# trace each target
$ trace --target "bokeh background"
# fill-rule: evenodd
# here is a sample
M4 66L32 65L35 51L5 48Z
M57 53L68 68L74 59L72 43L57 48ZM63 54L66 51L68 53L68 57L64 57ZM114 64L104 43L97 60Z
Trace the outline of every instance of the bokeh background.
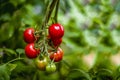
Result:
M60 47L64 50L64 56L63 60L59 63L56 63L57 67L57 71L53 73L49 74L43 71L38 70L35 66L32 60L26 58L25 60L21 60L13 62L7 66L3 66L5 63L18 57L18 55L25 58L24 48L26 44L23 39L23 32L27 27L31 27L40 26L45 16L46 9L48 4L48 3L53 0L0 0L0 80L120 80L120 0L60 0L59 10L58 15L58 22L62 24L63 25L65 30L65 34L63 38L63 42Z

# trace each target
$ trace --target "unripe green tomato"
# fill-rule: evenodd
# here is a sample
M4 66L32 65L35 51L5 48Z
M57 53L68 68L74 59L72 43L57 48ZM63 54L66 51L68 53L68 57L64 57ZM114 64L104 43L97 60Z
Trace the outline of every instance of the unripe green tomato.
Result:
M47 63L48 65L48 61L46 57L45 56L43 60L37 59L35 61L36 67L41 70L45 70L46 68Z
M49 73L57 71L56 70L56 66L53 62L52 64L48 64L46 67L46 71Z

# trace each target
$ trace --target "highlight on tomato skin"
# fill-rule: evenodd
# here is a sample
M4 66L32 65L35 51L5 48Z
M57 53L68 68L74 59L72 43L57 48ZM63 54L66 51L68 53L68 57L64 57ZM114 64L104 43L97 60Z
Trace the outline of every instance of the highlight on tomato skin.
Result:
M35 28L28 28L24 31L23 38L24 36L24 41L27 43L33 43L36 39L34 35L35 30L33 29Z
M31 59L36 58L39 54L40 52L41 51L34 48L34 43L29 43L31 44L27 44L25 48L25 53L27 57Z
M50 59L53 60L55 61L53 62L58 62L62 60L63 56L63 54L64 54L62 49L59 47L58 47L57 51L51 54L50 55Z
M50 27L49 25L49 34L52 39L59 39L63 37L64 33L64 28L61 24L57 23L54 24L53 23Z

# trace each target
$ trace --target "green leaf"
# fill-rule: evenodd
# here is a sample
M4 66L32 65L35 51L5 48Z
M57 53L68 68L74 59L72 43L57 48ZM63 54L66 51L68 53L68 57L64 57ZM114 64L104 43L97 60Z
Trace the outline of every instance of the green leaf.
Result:
M15 51L11 49L5 48L2 49L7 52L8 55L12 54L15 55L17 55ZM9 53L10 53L11 54L9 54Z
M16 65L17 64L4 64L0 66L0 80L10 80L10 75L12 70L15 69Z
M51 1L48 0L44 0L45 4L47 4Z
M87 45L95 47L99 45L99 40L94 33L91 32L87 30L85 31L84 32L85 41L89 44Z
M16 8L17 5L22 3L26 1L27 0L10 0L10 1Z
M80 69L75 69L71 70L69 75L68 76L68 80L73 79L71 80L77 79L84 78L88 80L92 80L89 74L86 72Z
M6 66L7 65L1 65L0 68L0 80L10 80L9 72L8 74L7 71L8 73Z
M19 48L15 50L17 51L16 52L20 54L23 54L24 53L24 49Z
M120 34L119 30L113 30L111 33L111 35L112 39L115 44L115 45L120 46Z
M7 69L8 67L10 71L14 70L16 68L17 64L13 64L9 63L8 65L7 63Z
M7 40L13 36L14 30L14 26L11 26L11 24L7 22L7 23L2 24L0 31L0 39L1 37L0 42L6 41L4 40Z
M6 13L8 14L3 14L0 18L0 20L8 21L12 19L11 18L10 14Z
M104 69L99 69L98 71L98 75L112 75L112 71L108 69L106 69L102 68Z

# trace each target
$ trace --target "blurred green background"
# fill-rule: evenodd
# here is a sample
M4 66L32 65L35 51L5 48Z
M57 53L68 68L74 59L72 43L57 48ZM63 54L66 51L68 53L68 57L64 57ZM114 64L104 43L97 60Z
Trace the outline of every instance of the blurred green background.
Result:
M0 0L0 80L120 80L120 25L120 0L60 0L59 10L58 15L58 22L62 24L63 25L65 30L65 34L63 38L63 42L60 47L64 50L64 56L63 60L59 63L56 63L57 67L57 71L53 73L49 74L43 71L38 70L35 66L32 60L26 58L25 60L19 60L6 65L3 65L9 61L14 59L20 56L25 58L26 57L24 53L24 48L26 44L23 39L23 32L27 27L31 27L40 26L45 16L46 9L48 4L48 3L53 0Z

